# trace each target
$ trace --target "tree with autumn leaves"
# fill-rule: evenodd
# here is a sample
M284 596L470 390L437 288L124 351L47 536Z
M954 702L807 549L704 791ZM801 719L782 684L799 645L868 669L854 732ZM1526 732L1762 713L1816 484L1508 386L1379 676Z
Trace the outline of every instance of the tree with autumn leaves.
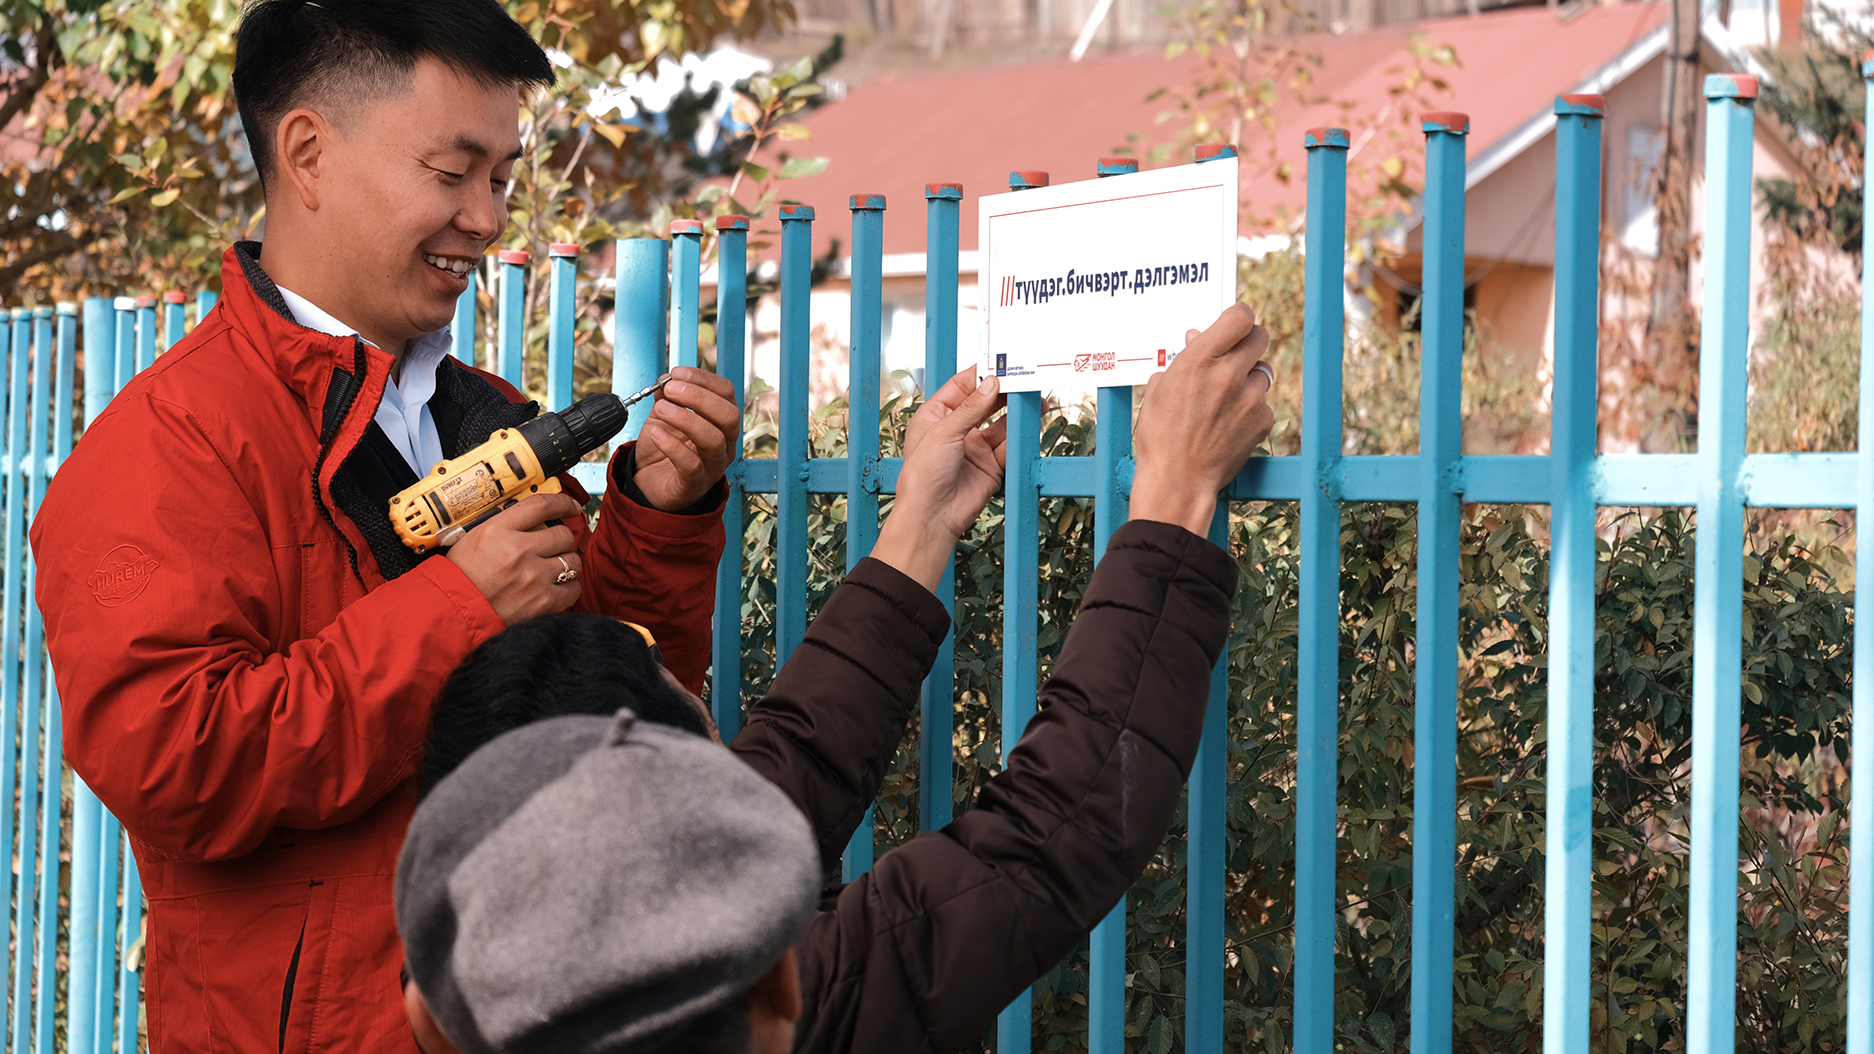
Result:
M29 288L37 301L145 289L214 286L225 246L260 231L265 207L230 89L237 0L16 0L0 9L0 297ZM791 0L507 0L506 7L555 57L561 83L518 108L529 159L517 171L506 243L536 250L547 241L599 242L667 219L671 197L669 155L686 147L668 134L630 128L592 100L609 85L725 38L750 35L793 18ZM814 63L810 61L744 86L756 138L788 134L786 115L811 100Z

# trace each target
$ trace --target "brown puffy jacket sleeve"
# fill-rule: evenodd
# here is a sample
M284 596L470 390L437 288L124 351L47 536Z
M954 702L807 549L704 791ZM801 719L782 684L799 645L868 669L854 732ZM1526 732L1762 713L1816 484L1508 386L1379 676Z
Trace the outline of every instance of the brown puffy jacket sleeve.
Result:
M869 558L861 560L823 607L761 701L751 708L746 725L730 746L746 763L783 789L810 820L821 849L823 869L832 869L874 797L918 696L920 686L949 628L949 617L942 605L916 582L883 562Z
M880 858L873 872L848 885L796 945L806 1000L795 1051L946 1051L962 1049L1013 998L1061 959L1118 901L1165 836L1200 741L1211 670L1226 641L1237 570L1226 552L1179 527L1136 521L1116 531L1088 589L1055 671L1040 693L1039 708L1002 772L985 786L974 809L939 831L926 833ZM857 716L873 706L882 727L888 713L908 712L930 658L902 644L866 652L860 661L880 688L863 701L842 699L812 685L812 718L844 704ZM889 746L866 758L882 765ZM883 635L894 629L882 619L874 632ZM830 602L816 628L835 610Z

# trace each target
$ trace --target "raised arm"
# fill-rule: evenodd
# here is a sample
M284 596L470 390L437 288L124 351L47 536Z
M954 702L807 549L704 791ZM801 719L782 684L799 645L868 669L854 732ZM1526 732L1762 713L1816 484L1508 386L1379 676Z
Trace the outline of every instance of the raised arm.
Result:
M953 377L921 407L908 426L907 451L892 512L885 522L871 558L862 560L828 601L731 746L751 766L786 791L814 826L825 866L831 867L875 796L950 620L932 593L958 540L1000 484L1007 447L1003 421L983 427L1001 403L993 376L979 385L972 369Z
M1237 569L1231 557L1203 539L1219 491L1269 432L1268 374L1253 368L1268 340L1247 309L1233 308L1202 334L1195 334L1171 368L1148 385L1135 436L1138 466L1132 501L1134 521L1114 533L1032 720L1004 770L986 785L975 808L941 831L925 834L882 858L872 873L849 885L796 946L806 998L795 1051L952 1051L966 1046L1006 1003L1062 958L1121 897L1165 835L1200 740L1210 675L1227 637Z

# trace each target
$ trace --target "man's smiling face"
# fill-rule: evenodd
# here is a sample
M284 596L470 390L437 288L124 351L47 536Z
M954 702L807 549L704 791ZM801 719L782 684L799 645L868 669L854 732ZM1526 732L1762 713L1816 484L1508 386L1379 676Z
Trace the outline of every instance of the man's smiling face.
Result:
M517 89L513 83L491 83L459 73L436 59L422 58L416 64L405 94L362 102L338 123L338 139L324 143L329 172L320 178L319 224L338 237L322 241L343 248L346 260L327 260L341 296L327 309L390 352L401 351L402 343L449 325L457 299L473 279L472 268L507 223L506 189L520 153Z

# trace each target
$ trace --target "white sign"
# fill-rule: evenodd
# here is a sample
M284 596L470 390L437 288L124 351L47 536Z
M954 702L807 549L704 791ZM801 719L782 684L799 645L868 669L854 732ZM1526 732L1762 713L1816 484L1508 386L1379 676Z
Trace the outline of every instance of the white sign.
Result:
M1183 346L1186 330L1207 328L1236 297L1237 159L1225 159L989 196L980 200L979 242L985 369L999 375L1005 392L1140 384L1169 364Z

